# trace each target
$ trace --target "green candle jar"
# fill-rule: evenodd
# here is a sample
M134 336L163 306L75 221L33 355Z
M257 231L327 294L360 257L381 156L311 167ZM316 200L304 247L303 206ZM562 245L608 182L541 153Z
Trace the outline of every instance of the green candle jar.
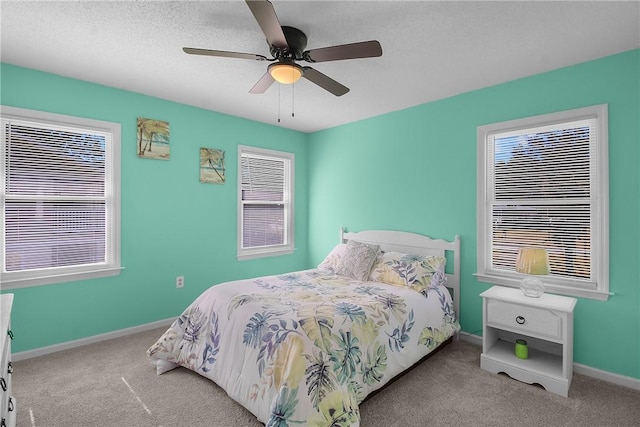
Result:
M521 359L527 359L528 357L528 350L527 341L523 339L516 339L515 346L515 356Z

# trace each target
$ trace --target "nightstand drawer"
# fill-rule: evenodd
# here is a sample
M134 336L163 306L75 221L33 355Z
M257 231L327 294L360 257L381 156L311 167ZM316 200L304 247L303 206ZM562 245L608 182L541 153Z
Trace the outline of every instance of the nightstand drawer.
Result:
M487 321L489 325L500 327L516 332L520 332L535 336L535 335L560 341L563 339L562 334L562 317L551 311L543 309L515 304L510 303L497 300L489 299L487 302Z

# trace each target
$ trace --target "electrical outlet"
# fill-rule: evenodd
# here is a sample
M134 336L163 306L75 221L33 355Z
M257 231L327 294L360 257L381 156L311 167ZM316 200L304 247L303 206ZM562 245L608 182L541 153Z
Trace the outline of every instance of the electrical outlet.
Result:
M176 279L176 288L183 288L184 286L184 276L177 276Z

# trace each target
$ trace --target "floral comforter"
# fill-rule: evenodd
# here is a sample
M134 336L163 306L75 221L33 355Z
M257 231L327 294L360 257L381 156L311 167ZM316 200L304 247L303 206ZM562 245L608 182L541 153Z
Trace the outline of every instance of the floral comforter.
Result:
M315 269L288 274L229 282L211 287L198 297L147 352L159 375L178 366L186 367L214 381L268 426L306 425L317 426L358 426L360 419L358 405L366 396L415 363L459 330L448 289L440 285L426 289L422 294L409 288L373 282L363 282L336 275L327 270Z

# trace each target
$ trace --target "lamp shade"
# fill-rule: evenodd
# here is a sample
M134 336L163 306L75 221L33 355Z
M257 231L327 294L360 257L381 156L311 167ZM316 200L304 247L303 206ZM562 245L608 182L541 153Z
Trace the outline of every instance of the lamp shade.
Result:
M518 254L516 265L516 272L532 275L545 275L549 274L549 266L548 255L546 249L540 248L520 248Z
M291 84L295 82L301 78L303 74L303 69L298 65L292 62L280 62L272 64L268 67L268 72L273 78L273 79L282 84Z

